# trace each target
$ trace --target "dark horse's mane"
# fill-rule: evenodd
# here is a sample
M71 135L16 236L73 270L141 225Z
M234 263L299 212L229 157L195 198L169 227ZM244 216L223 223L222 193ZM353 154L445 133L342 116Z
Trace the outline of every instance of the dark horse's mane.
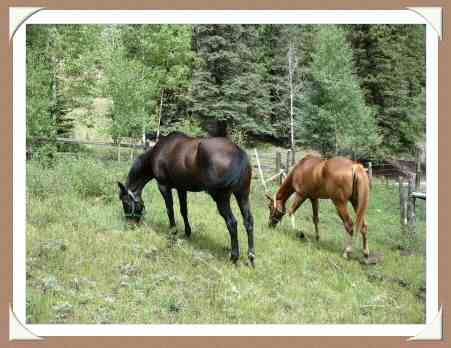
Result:
M151 149L141 154L135 159L129 171L127 179L127 185L130 189L135 190L135 187L132 187L132 183L136 185L137 184L142 182L150 170L150 166L146 166L150 156Z

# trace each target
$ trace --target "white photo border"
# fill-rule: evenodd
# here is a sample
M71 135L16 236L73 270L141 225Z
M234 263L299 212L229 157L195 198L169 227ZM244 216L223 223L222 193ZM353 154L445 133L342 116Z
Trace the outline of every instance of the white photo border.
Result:
M150 11L65 11L44 9L36 13L25 21L17 30L13 38L13 310L18 320L29 330L39 336L415 336L429 325L438 313L438 35L432 26L422 17L410 10L375 11L371 10L333 11L278 11L274 10L254 11L233 10L221 11L202 10L178 11L164 10ZM26 324L26 133L26 24L200 24L381 24L426 24L426 146L427 162L426 177L428 197L426 204L426 221L427 225L426 252L426 323L422 324L390 325L382 324L292 325L174 325L84 324L80 325L64 324Z

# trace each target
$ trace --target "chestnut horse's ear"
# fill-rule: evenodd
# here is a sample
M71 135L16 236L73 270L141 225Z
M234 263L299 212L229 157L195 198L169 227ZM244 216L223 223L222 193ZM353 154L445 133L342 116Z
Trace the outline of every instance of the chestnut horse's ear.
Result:
M127 189L125 187L122 183L118 181L117 183L120 190L120 196L121 196L127 193Z

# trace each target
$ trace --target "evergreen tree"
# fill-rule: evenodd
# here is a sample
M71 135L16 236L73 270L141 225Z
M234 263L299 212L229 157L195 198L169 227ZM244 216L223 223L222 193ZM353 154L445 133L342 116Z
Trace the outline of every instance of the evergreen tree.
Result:
M387 154L414 154L417 144L424 141L425 129L425 112L421 111L425 101L423 92L425 85L425 25L352 25L350 29L350 40L354 49L357 69L365 95L367 103L374 106L376 121L382 137L382 150Z
M364 97L354 72L352 52L346 40L345 32L337 26L331 25L320 26L316 35L311 67L313 80L306 89L306 93L302 97L301 101L306 108L302 115L302 140L304 144L320 151L323 155L328 156L346 153L350 153L353 157L370 156L374 148L378 143L378 137L373 114L365 104Z
M198 59L196 68L193 74L193 79L191 91L191 113L204 122L214 124L210 129L211 134L225 136L227 132L227 127L236 131L238 125L240 131L246 133L252 132L263 134L270 132L267 121L270 113L269 97L268 92L262 77L264 73L264 65L260 62L261 56L260 48L257 44L259 32L256 25L196 25L193 30L193 46L197 53Z

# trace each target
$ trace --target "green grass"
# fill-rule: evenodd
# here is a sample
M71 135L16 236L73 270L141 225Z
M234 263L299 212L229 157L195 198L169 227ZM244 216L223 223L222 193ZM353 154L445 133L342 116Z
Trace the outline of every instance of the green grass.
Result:
M373 187L368 217L370 251L384 253L384 260L377 265L367 266L360 264L357 259L361 254L361 237L354 238L355 259L348 261L341 257L344 241L344 230L332 204L328 201L320 202L320 227L322 241L315 243L310 204L306 202L296 214L296 225L306 233L308 240L300 240L287 218L274 231L267 227L268 213L261 186L254 179L251 196L255 225L257 263L255 271L246 265L247 239L236 204L233 200L233 210L239 222L239 234L242 257L238 268L229 263L229 235L212 199L202 192L188 194L189 214L193 232L191 239L185 239L177 199L174 195L179 232L176 238L170 237L164 203L153 181L146 187L144 197L147 208L144 224L131 230L124 223L115 181L124 179L131 162L97 161L87 158L57 163L54 168L44 169L35 161L27 162L27 322L33 323L320 323L422 323L425 319L425 304L419 295L425 284L425 209L422 201L417 208L418 240L408 243L417 252L410 256L401 256L397 246L407 244L399 228L399 201L397 187L376 183Z

